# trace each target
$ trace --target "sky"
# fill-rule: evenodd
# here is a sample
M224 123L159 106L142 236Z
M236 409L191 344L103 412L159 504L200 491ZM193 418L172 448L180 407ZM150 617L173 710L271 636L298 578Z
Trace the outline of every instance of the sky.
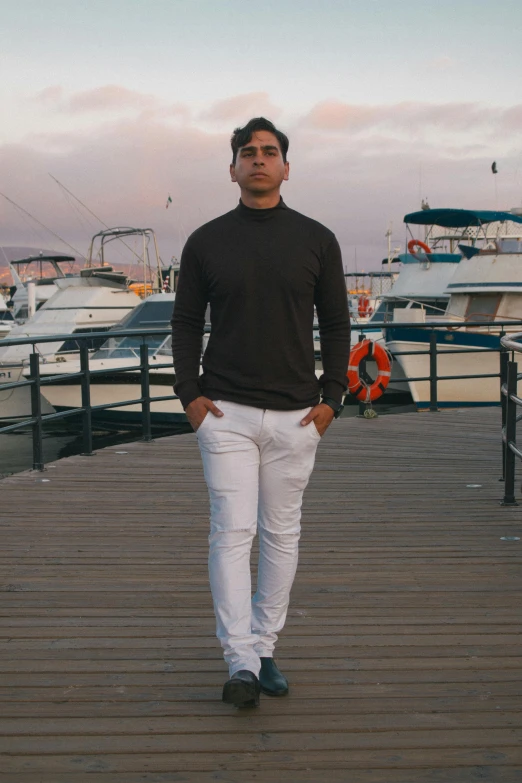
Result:
M377 269L386 253L386 229L392 224L394 247L405 244L404 214L418 209L424 197L432 207L503 209L522 206L522 3L518 0L274 0L250 3L237 0L88 0L80 4L73 0L0 0L0 191L19 207L0 196L0 245L28 245L86 254L91 235L106 225L151 226L156 232L162 259L179 258L186 236L201 224L234 207L240 194L228 177L230 131L253 116L266 115L290 136L290 180L282 188L288 205L330 226L340 241L346 270ZM98 221L50 177L50 173L92 211ZM495 159L499 174L490 172Z

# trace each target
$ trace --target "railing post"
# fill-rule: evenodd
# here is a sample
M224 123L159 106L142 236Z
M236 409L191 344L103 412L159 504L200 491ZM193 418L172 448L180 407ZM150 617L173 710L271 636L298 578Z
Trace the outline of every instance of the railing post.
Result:
M507 350L501 343L500 348L500 396L501 406L502 428L502 432L505 433L506 427L507 405L507 397L502 392L502 388L504 384L507 384L508 378L508 370L509 354ZM505 461L506 455L506 451L505 444L502 442L502 474L501 481L505 481L506 469Z
M143 440L149 442L152 440L151 427L150 395L149 360L148 345L145 343L140 344L140 359L141 381L142 415Z
M82 426L83 432L83 450L82 455L87 456L92 456L92 415L90 395L90 376L88 346L86 340L82 340L80 346L80 357L81 383Z
M510 443L516 443L516 428L517 408L516 403L511 400L511 395L516 395L517 391L517 379L518 367L517 363L509 360L507 370L506 424L505 433L505 442L504 446L505 454L505 472L504 497L501 503L504 506L514 506L518 505L515 499L514 491L515 483L515 455L509 446Z
M358 416L361 417L363 416L366 409L366 403L359 400L358 405ZM365 339L365 335L363 331L359 331L358 342L361 342ZM365 360L363 359L360 366L360 372L364 371L365 365Z
M429 351L430 367L430 412L438 412L437 379L437 333L433 328L430 334L430 347Z
M32 429L33 451L33 470L43 471L44 467L42 453L42 430L41 407L40 384L39 359L39 354L35 351L33 345L33 351L30 355L29 359L30 363L30 378L32 382L30 389L31 395L31 415L33 420Z

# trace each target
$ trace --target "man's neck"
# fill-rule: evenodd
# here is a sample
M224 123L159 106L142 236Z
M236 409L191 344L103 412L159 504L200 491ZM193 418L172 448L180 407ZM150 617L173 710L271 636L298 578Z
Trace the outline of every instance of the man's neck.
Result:
M246 206L253 209L270 209L278 206L281 198L279 189L275 192L259 194L254 194L248 191L241 189L241 201Z

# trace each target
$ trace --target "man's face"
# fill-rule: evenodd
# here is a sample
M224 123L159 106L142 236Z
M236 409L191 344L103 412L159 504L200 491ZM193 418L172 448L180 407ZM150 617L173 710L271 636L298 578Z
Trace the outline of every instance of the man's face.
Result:
M271 133L267 131L255 131L250 141L244 146L239 148L235 164L230 165L231 180L239 184L240 188L253 194L266 194L279 189L282 182L289 179L289 163L283 161L282 153L277 138Z

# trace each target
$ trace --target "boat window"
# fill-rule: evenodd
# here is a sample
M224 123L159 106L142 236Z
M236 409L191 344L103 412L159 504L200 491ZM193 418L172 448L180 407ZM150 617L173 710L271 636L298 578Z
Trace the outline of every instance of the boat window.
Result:
M11 311L7 310L4 310L0 311L0 321L3 322L10 322L14 321L13 315L12 315Z
M381 302L369 321L384 322L391 321L393 317L393 313L394 309L403 309L410 303L409 300L396 300L388 299Z
M59 354L74 352L78 352L80 349L80 341L70 338L65 341L57 352ZM91 338L86 340L88 349L90 351L98 349L106 340L106 336L99 336L101 337ZM82 333L82 334L98 332L107 332L110 327L94 327L92 328L82 328L74 330L73 334Z
M497 311L499 306L502 294L476 294L478 295L470 295L465 317L469 321L483 321L494 320Z
M173 300L169 299L166 301L157 300L153 301L145 301L132 310L117 324L112 327L114 330L158 328L169 328L173 310Z
M174 304L172 299L161 300L156 299L151 301L145 301L128 314L117 324L113 326L112 330L117 331L129 329L145 330L150 329L169 329ZM144 338L140 336L115 337L107 339L92 358L96 359L123 358L139 358L140 346L144 340L148 347L149 355L155 354L162 347L166 339L166 335L152 335Z

